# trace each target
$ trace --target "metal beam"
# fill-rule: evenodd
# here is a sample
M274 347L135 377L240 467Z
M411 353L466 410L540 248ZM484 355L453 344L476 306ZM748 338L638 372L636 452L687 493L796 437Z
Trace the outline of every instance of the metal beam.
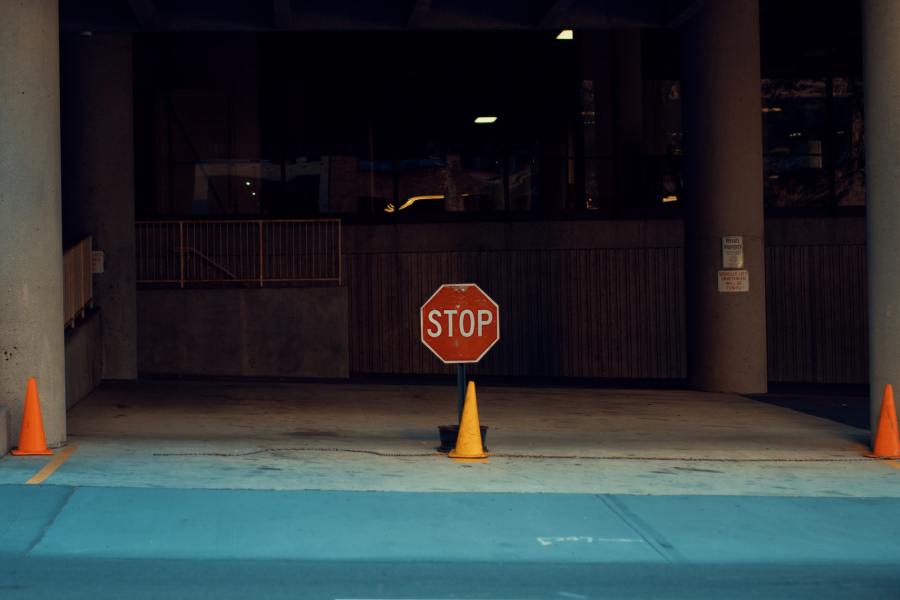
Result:
M284 30L291 29L293 25L293 16L291 4L291 0L273 0L273 7L274 27L277 29Z
M140 28L147 30L155 30L161 28L162 23L162 19L158 9L153 0L129 0L130 7L135 16Z
M549 28L561 25L565 14L574 5L577 0L555 0L540 20L539 27L544 28Z
M430 10L432 4L432 0L415 0L408 20L407 25L410 28L418 28L422 26L425 18Z

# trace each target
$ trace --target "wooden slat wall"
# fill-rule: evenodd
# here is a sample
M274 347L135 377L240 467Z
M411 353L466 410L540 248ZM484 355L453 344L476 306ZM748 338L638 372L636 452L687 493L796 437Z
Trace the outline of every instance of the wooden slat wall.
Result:
M768 366L770 382L865 384L868 379L867 345L866 250L863 244L842 244L768 246L766 250Z
M501 306L501 340L477 367L480 374L672 379L685 377L683 255L678 247L531 250L527 249L457 252L347 253L347 284L350 290L351 373L449 373L452 369L441 364L419 341L418 308L442 282L476 282Z
M353 234L345 256L350 299L351 373L450 373L443 365L419 343L418 308L441 282L476 282L501 305L502 339L477 368L485 374L656 379L678 379L686 376L683 259L680 223L614 223L492 226L463 239L452 226L361 229ZM867 354L865 224L862 218L843 219L767 219L766 277L769 380L776 382L859 384L867 381Z

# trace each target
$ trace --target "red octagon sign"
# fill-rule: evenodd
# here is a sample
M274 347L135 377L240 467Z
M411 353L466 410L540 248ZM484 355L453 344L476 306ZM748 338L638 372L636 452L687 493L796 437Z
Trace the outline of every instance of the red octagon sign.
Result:
M499 322L499 306L475 284L443 284L420 308L420 330L422 343L445 363L477 363L500 338Z

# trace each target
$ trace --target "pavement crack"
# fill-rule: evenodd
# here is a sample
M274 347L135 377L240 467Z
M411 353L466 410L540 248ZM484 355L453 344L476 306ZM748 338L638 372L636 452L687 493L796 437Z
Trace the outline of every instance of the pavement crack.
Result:
M54 524L58 517L68 504L71 498L77 490L75 486L69 488L63 500L51 519L42 527L39 535L32 541L24 552L25 556L29 556L35 547L41 543L49 530Z
M657 531L612 495L604 494L597 494L603 503L638 535L666 561L670 563L683 563L688 562L661 533Z

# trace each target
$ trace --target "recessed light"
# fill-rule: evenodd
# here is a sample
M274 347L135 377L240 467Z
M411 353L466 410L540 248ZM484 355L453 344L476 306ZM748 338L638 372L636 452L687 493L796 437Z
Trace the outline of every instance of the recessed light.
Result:
M562 29L556 37L557 40L574 40L574 33L572 29Z
M496 122L498 118L497 116L479 116L475 118L474 122L478 124L490 124Z

